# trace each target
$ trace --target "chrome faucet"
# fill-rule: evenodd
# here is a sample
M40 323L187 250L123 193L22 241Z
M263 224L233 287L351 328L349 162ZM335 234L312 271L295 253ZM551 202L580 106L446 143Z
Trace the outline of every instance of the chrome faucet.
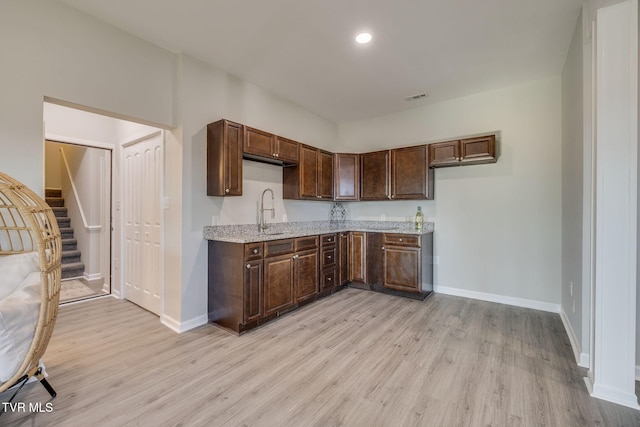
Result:
M273 189L267 188L262 192L260 206L260 212L259 210L260 216L259 231L262 232L268 227L265 221L264 215L264 211L271 211L271 219L275 218L274 196ZM264 208L264 197L266 192L271 192L272 206L269 210Z

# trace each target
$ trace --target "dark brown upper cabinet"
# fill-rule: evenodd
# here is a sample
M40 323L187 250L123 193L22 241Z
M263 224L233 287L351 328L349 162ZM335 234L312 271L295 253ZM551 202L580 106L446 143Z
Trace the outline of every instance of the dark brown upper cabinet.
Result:
M333 200L333 154L313 147L300 144L300 156L298 165L285 167L283 169L283 195L284 199Z
M433 199L433 172L428 169L428 154L426 145L417 146L360 154L360 200L419 199Z
M275 149L275 155L278 160L285 162L297 164L299 160L299 151L300 143L280 136L276 136L275 140L276 144Z
M277 136L261 130L245 126L245 131L243 149L244 156L250 159L272 163L285 163L294 164L298 162L299 156L299 143L289 139Z
M360 180L359 172L360 164L360 159L358 154L341 154L334 155L334 182L335 186L334 191L334 199L340 201L355 201L359 200Z
M433 199L434 177L434 171L428 167L428 153L426 145L417 146L395 149L391 150L391 199Z
M225 120L221 120L207 125L207 196L242 196L242 151L244 136L243 125Z
M478 164L493 163L497 162L495 135L487 135L477 137L451 141L429 144L429 167L441 167L467 165Z
M373 152L360 154L360 200L388 200L390 197L390 150Z

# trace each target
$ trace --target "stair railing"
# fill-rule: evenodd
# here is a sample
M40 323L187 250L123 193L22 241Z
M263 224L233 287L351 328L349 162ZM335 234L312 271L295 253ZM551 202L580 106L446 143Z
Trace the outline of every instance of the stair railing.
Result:
M59 149L65 168L68 177L71 184L72 189L82 220L85 230L92 232L96 232L102 229L102 225L88 225L88 224L76 186L72 175L70 170L66 156L62 147L59 148Z

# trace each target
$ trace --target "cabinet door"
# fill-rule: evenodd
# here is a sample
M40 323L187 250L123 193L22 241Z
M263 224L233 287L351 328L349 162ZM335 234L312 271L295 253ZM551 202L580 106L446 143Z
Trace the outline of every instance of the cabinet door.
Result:
M355 201L359 200L359 172L360 160L358 154L335 154L334 163L335 168L334 177L335 186L334 191L334 200L350 200Z
M459 165L460 153L460 145L459 141L447 141L444 142L429 144L429 166L432 167L455 166Z
M349 240L348 233L339 233L338 242L338 254L339 262L337 267L339 284L344 284L348 283L349 279Z
M391 199L430 199L433 186L433 172L429 170L427 162L427 145L417 146L391 150Z
M350 232L350 257L349 280L357 282L366 283L366 259L367 255L366 250L366 232Z
M295 141L282 137L276 136L276 158L285 162L297 164L299 160L299 143Z
M384 256L384 281L383 286L387 288L405 291L416 292L421 292L421 263L420 248L399 247L387 246L383 250Z
M267 132L257 129L245 126L245 136L243 148L244 153L264 157L271 158L275 158L275 136Z
M333 199L333 154L325 151L319 151L318 163L318 194L319 198L331 200Z
M263 286L263 260L254 260L246 263L244 275L244 291L243 289L244 302L243 319L245 324L258 319L262 316L263 300L262 302Z
M300 198L317 198L318 192L317 186L318 164L318 151L317 149L305 146L301 146L300 151L300 159L299 168L301 168L300 173Z
M244 137L243 125L225 120L221 120L207 125L207 196L242 196L242 149Z
M294 256L294 269L295 299L297 303L314 296L318 293L318 282L319 278L318 259L318 250L316 249L296 253Z
M495 142L495 135L490 135L474 138L464 139L460 141L460 145L461 151L460 155L462 164L471 164L492 163L496 161Z
M383 265L383 245L382 240L384 234L376 232L367 232L366 237L366 284L374 286L382 286L384 278Z
M288 254L264 259L264 295L263 299L264 303L264 316L267 316L294 304L294 289L293 285L294 279L294 260L292 255Z
M389 199L390 195L389 183L390 173L390 158L389 150L360 154L361 163L360 168L360 200L384 200Z

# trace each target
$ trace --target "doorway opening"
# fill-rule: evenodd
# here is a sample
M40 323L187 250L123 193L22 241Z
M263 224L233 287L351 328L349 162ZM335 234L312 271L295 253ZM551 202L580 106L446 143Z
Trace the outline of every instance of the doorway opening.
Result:
M62 283L60 297L60 303L66 303L111 294L111 214L112 150L49 140L45 140L45 199L54 211L62 237Z
M164 288L163 202L164 182L164 154L165 133L163 129L126 120L46 97L43 108L45 135L45 188L51 203L60 205L55 208L63 219L59 225L69 243L67 257L73 266L63 267L63 290L60 297L63 303L110 295L116 298L128 300L160 316L162 311Z

